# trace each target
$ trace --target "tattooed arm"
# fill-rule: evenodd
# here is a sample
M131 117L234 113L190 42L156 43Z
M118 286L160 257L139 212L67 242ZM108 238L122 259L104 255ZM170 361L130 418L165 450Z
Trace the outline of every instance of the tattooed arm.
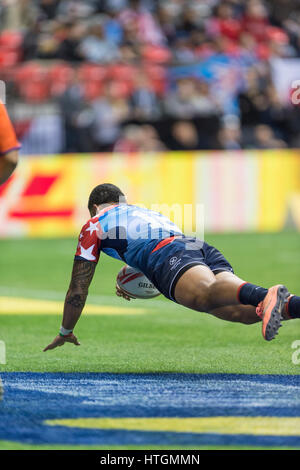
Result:
M64 336L60 334L43 350L45 351L56 348L57 346L61 346L66 342L70 342L76 345L80 344L73 332L73 330L81 314L85 304L88 293L88 290L94 274L96 266L96 263L90 261L80 260L74 260L71 282L65 299L62 327L66 330L71 330L71 333Z
M66 329L73 330L81 314L85 304L88 293L88 290L94 274L96 266L96 263L90 261L80 260L75 260L74 262L71 281L66 297L64 306L64 310L62 326Z

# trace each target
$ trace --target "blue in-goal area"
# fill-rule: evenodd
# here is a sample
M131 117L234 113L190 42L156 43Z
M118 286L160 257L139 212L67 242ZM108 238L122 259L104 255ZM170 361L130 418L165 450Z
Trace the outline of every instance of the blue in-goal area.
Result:
M59 373L12 373L1 373L4 389L3 398L0 402L0 440L36 444L136 446L150 445L173 446L227 446L300 447L300 375L258 375L165 373L159 374Z

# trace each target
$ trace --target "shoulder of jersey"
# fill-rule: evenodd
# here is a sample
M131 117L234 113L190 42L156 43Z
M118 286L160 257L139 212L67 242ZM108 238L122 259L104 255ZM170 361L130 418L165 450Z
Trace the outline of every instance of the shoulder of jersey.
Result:
M90 261L98 262L101 242L101 227L97 216L88 220L82 228L78 239L78 243L76 252L75 256Z
M93 217L87 220L87 221L83 226L83 228L87 226L91 223L95 223L99 222L99 216L97 215Z
M84 235L85 232L89 232L90 234L90 235L96 232L97 234L101 231L101 227L98 216L93 216L95 217L90 218L83 226L80 233L80 236Z

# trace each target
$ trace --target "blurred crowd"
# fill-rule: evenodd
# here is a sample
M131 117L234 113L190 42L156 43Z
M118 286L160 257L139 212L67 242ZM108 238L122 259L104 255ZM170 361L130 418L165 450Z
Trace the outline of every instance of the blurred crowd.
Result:
M300 147L300 112L276 85L274 64L285 64L286 59L298 63L300 80L300 3L296 0L93 0L2 0L0 7L0 74L8 85L18 130L25 143L25 152L34 153L43 149L35 149L48 122L49 128L49 142L45 144L44 153L55 151L71 152L98 151L161 151L168 150L266 148Z

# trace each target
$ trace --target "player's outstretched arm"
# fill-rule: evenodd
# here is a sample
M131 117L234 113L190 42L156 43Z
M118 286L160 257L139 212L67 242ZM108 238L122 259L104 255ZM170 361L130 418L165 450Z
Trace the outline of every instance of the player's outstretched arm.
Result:
M7 180L11 175L15 169L17 165L18 162L19 154L18 150L14 150L7 153L0 158L0 185L1 185L7 181Z
M65 300L62 326L60 332L48 346L43 350L46 351L61 346L66 342L70 342L76 345L80 345L76 337L73 333L73 330L80 316L85 305L89 287L94 275L96 263L90 261L80 260L75 260L73 266L71 282Z
M17 165L19 156L20 143L18 141L16 136L15 131L8 115L5 105L0 101L0 185L6 182L13 172Z

